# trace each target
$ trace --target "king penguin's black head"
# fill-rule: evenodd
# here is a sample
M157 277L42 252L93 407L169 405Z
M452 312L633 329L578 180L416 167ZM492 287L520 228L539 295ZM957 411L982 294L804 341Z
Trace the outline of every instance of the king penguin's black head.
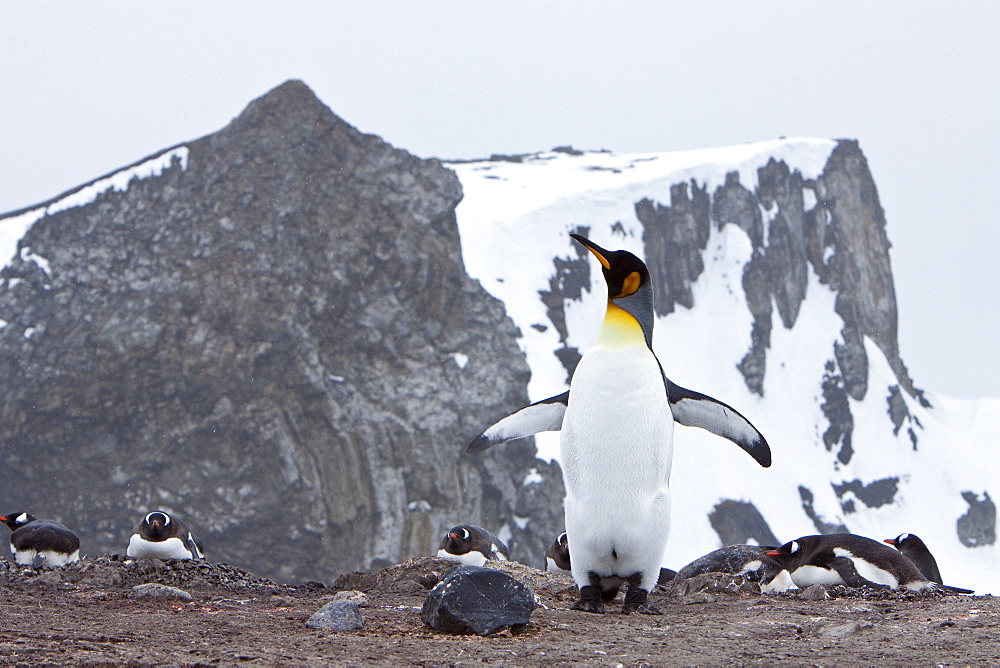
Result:
M586 247L601 263L604 277L608 286L608 299L613 301L633 295L649 283L649 273L647 268L641 260L633 254L626 250L609 251L599 246L581 235L571 234L570 236Z
M578 234L569 235L589 250L601 263L604 277L608 287L608 300L631 314L638 322L642 328L647 345L652 349L652 335L654 320L653 295L649 272L644 263L635 255L625 250L609 251Z

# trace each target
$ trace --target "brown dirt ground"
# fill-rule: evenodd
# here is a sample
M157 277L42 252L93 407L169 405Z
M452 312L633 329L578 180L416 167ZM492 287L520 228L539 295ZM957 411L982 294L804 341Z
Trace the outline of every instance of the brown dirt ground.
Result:
M483 664L526 665L577 663L592 665L709 665L761 663L791 665L876 664L1000 664L1000 600L991 596L900 595L888 592L830 588L828 600L805 600L794 594L760 596L751 585L732 578L700 583L693 593L657 590L650 601L664 612L662 616L606 614L598 615L568 610L576 595L570 578L513 563L500 567L531 586L540 602L526 628L487 637L446 635L434 632L420 620L420 607L427 590L418 581L438 576L455 563L433 558L414 559L373 574L343 574L333 587L311 582L295 587L275 584L233 567L201 562L126 562L114 557L97 557L64 568L37 573L0 562L0 665L70 664L219 665L254 663L269 665L347 664L436 665ZM304 622L340 589L364 589L368 602L361 631L342 633L312 630ZM133 585L154 582L183 588L193 596L192 602L129 599Z

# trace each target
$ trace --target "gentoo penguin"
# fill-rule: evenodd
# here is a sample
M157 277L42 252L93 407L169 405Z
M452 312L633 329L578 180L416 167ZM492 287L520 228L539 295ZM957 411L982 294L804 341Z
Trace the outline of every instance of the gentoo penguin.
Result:
M884 542L893 546L913 563L924 576L931 581L939 584L943 583L936 561L924 542L916 534L904 533L895 538L885 539Z
M204 547L201 541L191 533L183 521L176 516L162 511L155 511L149 513L135 526L126 551L127 556L138 559L204 559Z
M952 587L936 585L925 577L910 560L897 551L880 542L856 534L841 533L837 534L804 536L766 553L787 569L796 585L803 588L814 584L831 585L845 584L851 587L870 585L887 587L891 589L903 588L918 592L938 587L953 593L973 593L969 590Z
M0 516L0 520L12 530L10 542L12 555L16 564L32 566L35 570L43 566L51 567L62 566L78 561L80 557L79 553L80 541L76 534L57 521L44 519L38 519L27 513L20 512Z
M506 545L494 535L480 527L472 525L460 525L452 528L441 542L437 557L455 559L467 565L482 566L488 561L504 561L509 560L509 551Z
M725 546L698 558L680 569L675 576L676 581L707 573L727 573L738 576L745 576L752 581L759 582L762 593L783 592L797 587L788 572L776 559L768 556L768 552L777 548L742 544Z
M571 564L569 552L567 535L564 531L548 546L545 556L546 558L545 571L561 571L567 573L571 573Z
M654 315L652 287L647 267L632 252L606 250L581 235L570 235L599 260L608 289L607 307L596 345L586 352L578 364L568 392L534 403L498 421L468 445L473 453L505 441L549 430L561 430L560 457L566 490L565 524L572 551L572 573L581 593L573 609L603 613L602 580L624 580L629 585L621 612L658 613L647 604L647 595L658 580L670 524L669 478L672 460L673 422L704 428L737 443L765 467L770 465L772 455L765 439L743 416L727 405L705 395L679 387L667 379L652 347Z

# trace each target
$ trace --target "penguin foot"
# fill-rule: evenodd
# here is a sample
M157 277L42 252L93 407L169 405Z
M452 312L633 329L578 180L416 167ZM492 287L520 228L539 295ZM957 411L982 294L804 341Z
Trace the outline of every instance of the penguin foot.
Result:
M634 611L642 614L659 615L663 614L660 610L651 606L647 603L648 592L636 586L631 585L626 593L625 600L622 606L621 614L630 614Z
M601 597L601 591L599 587L592 585L588 585L580 588L580 599L571 606L571 609L600 614L605 614L605 609Z

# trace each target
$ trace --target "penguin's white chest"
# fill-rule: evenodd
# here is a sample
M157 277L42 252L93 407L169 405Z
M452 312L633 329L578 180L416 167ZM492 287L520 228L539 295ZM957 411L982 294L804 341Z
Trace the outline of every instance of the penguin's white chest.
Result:
M673 421L659 364L650 350L644 346L608 346L598 345L587 352L577 367L570 389L570 399L563 422L560 441L562 466L568 494L575 497L584 496L600 503L605 499L619 503L630 496L649 497L666 491L671 468L673 439Z
M141 559L193 559L192 553L178 537L172 537L162 541L147 541L135 533L130 539L126 554L130 557Z

